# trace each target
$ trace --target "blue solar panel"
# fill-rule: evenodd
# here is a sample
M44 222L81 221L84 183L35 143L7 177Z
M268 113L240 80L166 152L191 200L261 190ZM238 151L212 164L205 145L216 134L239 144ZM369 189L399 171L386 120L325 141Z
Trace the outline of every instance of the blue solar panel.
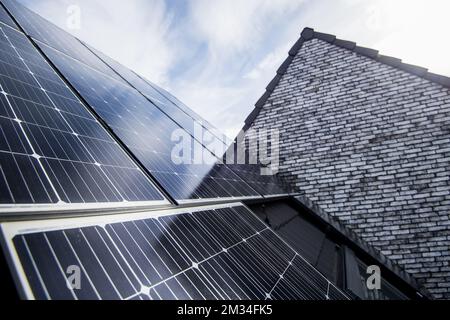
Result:
M12 19L2 6L0 4L0 22L4 23L12 27L17 28L17 27L13 20Z
M193 141L190 150L185 150L194 160L194 151L199 149L201 154L208 154L210 158L210 152L217 152L216 156L220 159L227 147L226 138L215 131L208 131L212 126L167 92L137 75L133 72L93 48L84 45L75 38L13 1L6 1L7 5L27 32L36 39L37 43L50 59L96 112L109 126L127 147L173 198L180 202L193 199L242 198L288 194L274 177L258 175L259 166L248 166L234 165L233 170L218 160L210 165L200 164L192 165L182 164L175 165L171 154L174 144L170 137L173 132L181 128L191 136L197 138L194 126L195 121L200 121L205 132L215 139L215 145L221 146L220 150L203 146L197 141ZM211 141L201 142L211 146Z
M126 81L155 104L161 110L193 136L195 136L194 122L200 123L203 127L203 131L211 137L213 137L215 145L220 145L218 157L222 158L223 154L228 148L229 142L227 144L225 135L218 134L218 130L214 128L207 122L176 98L166 91L138 75L129 69L97 50L85 44L94 53L117 72ZM264 196L285 195L289 193L288 188L280 181L273 176L265 175L261 175L261 167L258 165L243 165L229 164L228 167L230 168L248 184L255 190Z
M202 118L167 92L146 80L108 56L88 45L82 42L87 47L122 77L127 82L155 104L160 109L192 135L195 136L194 123L202 127L205 134L208 134L215 139L218 139L217 143L222 144L222 154L228 147L226 137L222 134L208 122ZM221 154L218 155L220 158Z
M87 64L101 69L100 71L107 74L112 77L119 78L112 70L105 65L98 64L96 58L92 56L87 48L81 45L77 39L69 35L63 30L46 20L18 2L13 0L2 0L3 3L15 18L26 33L34 38L46 43L60 51L83 61Z
M174 104L180 109L187 114L196 121L202 123L205 128L215 134L215 136L219 138L227 147L233 142L228 137L223 134L221 134L219 130L213 125L208 121L195 112L180 100L176 97L166 90L160 87L142 76L137 75L142 79L148 84L152 87L158 92Z
M172 197L179 201L195 199L258 197L260 195L217 159L211 164L200 163L196 164L184 163L178 164L173 161L174 157L172 151L176 144L172 139L172 134L177 131L185 133L190 138L188 133L152 103L122 80L117 80L81 62L59 52L50 47L38 42L43 51L88 103L111 128L123 142ZM201 144L193 140L188 143L183 151L187 153L189 162L194 158L194 152L200 150L200 155L207 153L210 158L215 159Z
M39 299L190 299L310 299L314 300L337 299L349 299L344 294L284 242L249 210L239 203L205 208L182 209L166 212L141 213L136 215L102 217L100 225L98 218L76 219L61 221L36 221L32 230L27 223L2 225L6 246L12 254L12 260L18 271L17 275L24 297ZM67 285L68 269L78 267L80 274L79 288Z
M164 198L147 177L111 137L107 132L71 91L24 35L14 29L1 24L0 29L0 175L0 203L10 204L61 203L91 203L149 201L163 202Z

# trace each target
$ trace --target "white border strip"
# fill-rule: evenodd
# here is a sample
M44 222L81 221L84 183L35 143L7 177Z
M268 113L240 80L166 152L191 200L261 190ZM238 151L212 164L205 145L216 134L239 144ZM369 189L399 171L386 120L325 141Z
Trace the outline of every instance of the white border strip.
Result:
M288 193L285 194L279 194L267 195L263 195L263 198L268 199L282 197L287 197L291 195Z
M233 202L249 200L259 200L263 199L263 196L259 195L254 195L256 196L233 197L221 198L205 198L199 199L179 200L175 199L176 202L181 205L198 204L204 204L222 202Z
M42 212L46 214L65 211L84 211L89 210L112 209L140 208L141 207L158 206L171 205L172 203L165 199L166 200L144 201L121 202L99 203L86 203L46 204L14 204L0 205L0 217L9 217L8 214Z

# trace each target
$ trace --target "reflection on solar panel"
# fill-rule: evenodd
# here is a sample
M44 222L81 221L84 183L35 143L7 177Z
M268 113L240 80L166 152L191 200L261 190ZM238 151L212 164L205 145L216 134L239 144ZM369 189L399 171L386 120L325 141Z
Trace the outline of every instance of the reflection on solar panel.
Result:
M125 81L151 101L155 105L194 137L196 136L195 127L195 123L201 126L205 133L216 139L220 140L216 142L223 144L222 153L225 151L227 147L224 135L220 134L217 129L209 129L213 127L199 116L194 116L193 112L188 112L189 108L182 108L180 103L176 104L159 90L155 88L155 85L149 83L132 71L99 51L83 43L86 46L96 55L120 75ZM221 158L222 154L217 155Z
M175 200L230 198L259 197L257 193L229 169L217 161L209 165L204 163L194 164L188 163L196 158L194 153L198 152L202 155L209 152L194 140L185 144L183 154L187 154L187 163L179 155L172 152L176 144L172 139L173 134L177 132L181 133L185 131L140 94L122 81L117 81L100 72L45 45L38 43L44 52L88 103L113 130L123 142ZM178 159L180 163L175 163L174 158Z
M19 4L9 0L5 2L7 6L30 35L38 40L36 42L50 59L96 112L114 131L116 135L176 201L181 202L193 199L244 198L287 194L273 177L263 177L255 173L259 172L259 166L254 168L237 166L235 171L217 161L211 164L174 164L171 152L175 144L171 138L173 132L182 129L190 135L197 138L187 149L183 150L191 161L206 154L211 159L210 153L217 152L216 149L203 146L204 142L198 140L194 125L195 121L200 121L205 131L215 138L215 145L220 145L222 150L226 150L225 138L216 131L208 131L211 126L170 94L152 84L98 51L84 45L80 41ZM219 151L218 158L222 158L223 152Z
M93 203L164 200L161 194L137 166L107 133L107 132L87 110L47 63L24 35L16 30L3 25L0 28L0 88L1 92L0 101L0 203L17 204L50 203Z
M214 133L219 133L219 130L205 119L204 119L187 106L181 101L177 98L164 89L160 87L146 79L138 75L142 79L162 95L164 96L173 103L180 109L194 119L194 120L203 124L205 128ZM228 146L233 142L223 134L216 134L216 136L224 142Z
M117 72L131 85L155 104L161 110L186 130L191 136L195 137L195 130L194 123L198 122L204 125L203 129L211 138L216 139L215 143L221 145L220 150L221 154L216 154L220 159L228 148L228 144L225 143L226 139L224 135L218 135L217 129L208 130L213 126L203 120L180 101L162 89L135 74L135 73L92 47L87 46L92 51ZM260 166L256 165L228 165L234 172L255 190L264 196L269 195L284 195L288 194L287 188L273 176L266 175L262 175Z
M12 27L17 28L17 27L11 18L5 10L0 5L0 22L2 22Z
M240 204L192 209L188 212L179 209L169 213L159 212L106 217L98 224L97 218L78 220L36 222L34 230L21 233L24 223L11 223L2 225L9 250L18 254L13 256L26 297L40 299L348 299L345 295L336 288L279 238L249 210ZM80 269L80 281L78 289L67 285L67 270Z
M12 14L26 33L30 35L34 38L46 43L64 53L72 56L80 60L89 65L97 68L101 68L101 71L112 77L118 78L116 74L109 68L106 65L98 64L96 58L92 56L89 50L80 44L78 40L60 28L44 19L16 1L10 0L2 0L3 3Z

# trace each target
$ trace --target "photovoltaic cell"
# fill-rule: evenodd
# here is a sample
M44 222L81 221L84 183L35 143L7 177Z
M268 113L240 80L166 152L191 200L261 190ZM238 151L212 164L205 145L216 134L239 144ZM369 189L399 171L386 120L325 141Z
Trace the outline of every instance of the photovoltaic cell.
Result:
M150 83L132 71L106 55L92 47L82 42L90 50L114 70L129 84L150 100L161 110L193 136L199 135L196 131L195 125L199 126L202 130L200 134L206 136L211 137L212 142L222 145L222 153L227 149L226 137L222 134L210 124L199 116L194 113L178 100L168 98L168 94L155 85ZM221 158L222 154L217 155Z
M231 204L206 208L196 208L185 211L143 213L136 215L102 217L102 225L96 224L96 218L34 223L34 230L21 233L22 228L27 229L26 223L2 225L8 248L16 253L14 262L20 271L19 277L26 297L40 299L125 299L129 300L190 299L196 300L213 299L225 300L230 299L349 299L279 238L247 208L239 204ZM67 286L68 268L80 270L80 289Z
M17 28L16 24L14 22L9 15L0 4L0 22L4 23L12 27Z
M122 80L118 81L83 63L40 43L39 44L44 52L96 112L112 129L121 140L174 199L179 200L254 197L259 197L259 194L255 191L226 166L224 165L199 143L191 139L191 135L138 92ZM174 132L188 141L183 145L182 156L173 151L177 144L173 139ZM193 164L192 160L196 158L196 152L202 157L206 155L214 161L210 164L202 162L201 158L199 164ZM183 158L187 154L187 161Z
M97 50L86 44L83 44L86 46L120 75L126 81L156 105L160 109L181 126L193 137L197 136L195 125L201 125L202 130L201 134L212 138L211 145L216 146L220 146L218 149L219 153L215 152L218 157L222 158L229 145L225 136L221 134L210 124L195 113L179 100L166 91L138 75L129 69ZM265 196L284 195L288 194L287 188L277 179L273 176L261 174L261 166L257 165L244 165L228 164L229 168L231 169L256 191ZM210 149L213 153L215 150Z
M158 86L152 82L141 76L137 75L162 95L195 120L203 124L206 129L214 133L219 133L219 130L213 125L205 119L200 116L180 100L166 90ZM233 142L223 134L216 134L216 136L224 142L228 146Z
M86 63L86 64L100 68L102 72L108 74L109 76L118 78L116 74L109 68L105 65L98 64L96 58L92 56L87 48L81 45L77 39L68 35L65 31L41 17L18 2L13 0L0 0L15 18L26 33L34 38L46 43L60 51L66 54L68 54Z
M139 168L117 144L100 124L86 109L24 35L12 28L2 25L0 29L0 156L0 204L93 203L164 200L161 194Z

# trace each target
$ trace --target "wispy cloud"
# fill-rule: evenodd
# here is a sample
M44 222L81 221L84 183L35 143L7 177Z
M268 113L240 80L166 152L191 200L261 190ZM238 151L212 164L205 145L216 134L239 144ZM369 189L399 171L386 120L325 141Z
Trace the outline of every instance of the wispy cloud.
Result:
M298 18L304 0L281 0L277 1L261 0L248 0L244 1L234 0L221 1L201 0L194 0L189 2L187 23L191 32L191 40L203 49L191 67L183 73L183 77L172 83L173 90L179 94L188 104L193 106L225 132L229 137L234 137L242 126L243 119L251 110L254 103L273 74L276 67L284 58L287 54L287 44L297 37L300 30ZM279 46L283 48L282 54Z
M407 62L430 68L434 72L450 75L450 65L448 61L450 50L446 34L450 27L450 21L446 16L450 10L450 2L445 0L246 0L77 0L20 0L28 6L59 25L65 27L67 16L66 10L69 5L78 4L82 11L82 29L72 32L90 44L166 88L228 135L233 138L242 126L243 121L285 57L289 48L297 39L302 28L307 26L357 42L361 45L379 49L382 53L402 58Z
M271 29L280 23L280 18L285 19L294 13L304 1L302 0L280 0L276 1L266 0L248 0L244 1L238 0L217 1L205 0L194 0L190 2L190 13L195 33L201 41L207 41L209 48L216 54L233 54L258 50L260 44L264 39L264 35Z

